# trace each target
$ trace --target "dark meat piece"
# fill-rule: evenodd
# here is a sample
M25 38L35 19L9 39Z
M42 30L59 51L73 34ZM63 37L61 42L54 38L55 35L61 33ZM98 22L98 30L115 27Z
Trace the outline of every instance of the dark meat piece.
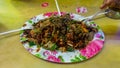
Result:
M73 40L74 38L73 33L68 33L66 34L67 40Z
M89 32L88 40L91 41L94 37L94 32Z
M24 35L28 35L25 37L31 38L31 34L30 33L31 29L27 29L25 30L24 31Z
M42 40L42 35L40 34L39 33L36 37L38 44L41 44Z

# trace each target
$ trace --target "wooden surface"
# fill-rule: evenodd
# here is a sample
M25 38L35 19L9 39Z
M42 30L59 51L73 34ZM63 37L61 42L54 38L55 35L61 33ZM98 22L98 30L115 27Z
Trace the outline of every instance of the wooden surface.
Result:
M0 36L0 68L39 68L43 68L41 67L48 68L67 68L65 67L72 68L111 68L119 68L120 66L120 52L119 54L120 48L120 26L120 20L116 20L108 18L104 16L101 16L94 20L102 29L104 31L106 39L104 47L102 51L96 56L91 59L84 62L73 64L61 64L51 63L37 58L32 55L26 51L22 45L19 40L19 33L14 33L2 36ZM0 32L2 32L6 31L20 28L24 23L26 21L32 17L39 14L47 12L50 12L57 11L56 7L55 6L54 0L0 0ZM88 9L88 12L80 15L87 16L88 16L94 13L99 10L99 6L102 4L102 0L63 0L58 0L60 7L61 11L68 12L77 13L75 9L78 7L84 6L85 7ZM50 3L48 7L41 7L41 4L45 2L46 2Z

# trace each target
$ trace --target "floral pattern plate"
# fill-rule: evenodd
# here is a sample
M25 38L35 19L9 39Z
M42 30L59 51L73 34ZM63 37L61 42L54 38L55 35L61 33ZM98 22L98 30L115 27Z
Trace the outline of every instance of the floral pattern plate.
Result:
M50 12L48 13L41 14L32 18L26 22L25 23L23 27L21 28L22 30L20 32L20 40L27 51L28 51L32 54L37 57L51 62L62 63L68 63L79 62L89 59L94 56L98 53L100 52L103 47L104 41L105 39L104 34L98 25L97 25L92 21L90 21L86 22L86 24L93 27L98 29L98 31L94 36L93 40L89 42L89 43L85 48L80 50L76 50L72 52L68 52L54 51L47 50L41 47L42 48L37 48L37 45L31 42L28 42L22 43L28 39L26 38L25 38L23 33L24 31L24 29L33 29L33 28L32 24L36 23L41 20L49 17L54 14L54 15L58 15L58 12ZM81 16L76 14L70 13L72 19L79 20L83 19L84 17ZM65 14L65 12L61 12L61 14Z

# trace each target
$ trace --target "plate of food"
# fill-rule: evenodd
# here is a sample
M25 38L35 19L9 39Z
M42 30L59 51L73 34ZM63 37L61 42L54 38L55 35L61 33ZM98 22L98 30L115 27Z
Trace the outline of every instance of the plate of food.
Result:
M104 34L100 27L92 21L83 22L79 21L84 18L85 17L83 17L79 15L78 14L61 12L61 16L59 16L58 12L49 12L47 13L41 14L36 16L32 18L26 22L25 23L21 29L22 29L20 32L20 40L23 45L25 49L35 56L42 59L52 62L59 63L71 63L84 61L91 58L97 54L102 50L104 44L105 38Z

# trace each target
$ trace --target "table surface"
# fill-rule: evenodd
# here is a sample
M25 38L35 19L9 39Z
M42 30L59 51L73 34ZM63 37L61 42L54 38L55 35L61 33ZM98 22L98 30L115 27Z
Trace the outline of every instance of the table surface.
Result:
M120 20L111 19L103 15L94 20L102 29L104 31L106 39L105 42L103 50L96 56L91 59L84 62L77 63L73 64L58 64L45 61L35 57L26 51L20 42L19 34L18 32L0 36L0 68L40 68L44 67L45 68L67 68L65 67L74 68L82 67L87 68L116 68L120 67L120 52L119 54L120 48ZM0 32L2 32L10 30L19 29L24 23L24 22L28 20L36 15L47 12L52 12L57 11L54 0L0 0ZM88 10L89 11L85 13L81 13L81 15L86 16L88 16L93 14L97 11L99 10L99 6L102 4L102 0L62 0L58 0L59 6L60 6L60 10L66 12L77 13L76 10L77 7L81 7L83 6L87 8ZM47 2L49 5L46 7L42 7L41 4Z

